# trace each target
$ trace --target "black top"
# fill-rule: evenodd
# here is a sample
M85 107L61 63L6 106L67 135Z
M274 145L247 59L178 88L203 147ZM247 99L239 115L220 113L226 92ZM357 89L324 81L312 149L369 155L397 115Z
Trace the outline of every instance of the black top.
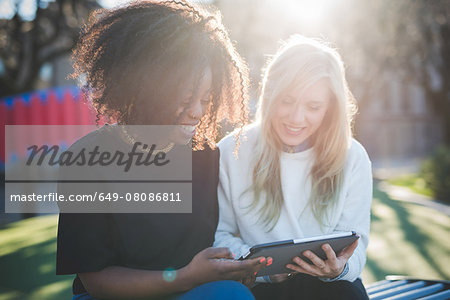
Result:
M61 213L59 217L57 247L57 255L56 274L60 275L99 271L108 266L121 266L139 269L156 270L164 270L168 268L178 269L188 264L197 253L213 244L215 231L218 223L218 211L217 194L219 159L219 151L208 149L192 152L192 213L176 213L172 214L140 213ZM92 142L92 138L101 138L103 133L101 129L81 139L71 147L82 147ZM81 281L77 275L73 284L73 293L78 294L86 292Z

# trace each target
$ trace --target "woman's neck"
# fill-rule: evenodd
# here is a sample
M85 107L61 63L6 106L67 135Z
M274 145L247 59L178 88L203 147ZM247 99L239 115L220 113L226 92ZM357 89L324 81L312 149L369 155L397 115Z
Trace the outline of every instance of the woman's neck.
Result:
M291 146L285 145L283 145L283 151L289 153L295 153L304 151L310 148L309 141L309 139L306 139L305 141L298 145Z

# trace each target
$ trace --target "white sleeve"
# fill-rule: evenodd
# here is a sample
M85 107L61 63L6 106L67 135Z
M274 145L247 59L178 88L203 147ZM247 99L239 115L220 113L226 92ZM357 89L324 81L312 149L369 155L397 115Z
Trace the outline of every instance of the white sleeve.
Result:
M360 275L366 262L366 252L369 240L370 224L370 213L372 198L372 190L373 188L371 163L364 149L358 160L351 166L348 191L345 197L344 209L336 228L335 232L355 230L360 237L356 250L347 262L348 268L348 272L343 276L338 279L352 282L357 279Z
M219 208L219 221L215 237L214 247L228 247L234 255L238 258L247 253L250 247L244 243L242 239L238 236L239 232L232 203L230 188L230 179L225 168L224 161L221 159L220 163L219 174L218 196Z

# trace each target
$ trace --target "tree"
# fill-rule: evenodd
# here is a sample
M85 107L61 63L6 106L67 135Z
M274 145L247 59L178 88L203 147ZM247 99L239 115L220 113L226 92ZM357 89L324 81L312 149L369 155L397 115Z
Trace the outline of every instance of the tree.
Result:
M450 145L450 70L450 6L448 0L425 1L421 0L390 0L368 1L353 0L325 2L329 9L326 14L322 12L322 20L320 24L308 24L299 12L311 5L310 1L300 1L288 0L281 2L262 0L256 6L252 0L243 1L231 0L216 0L215 4L219 7L224 15L224 20L239 48L251 64L254 84L260 80L259 73L264 62L263 57L276 49L277 41L295 33L300 33L309 36L322 36L332 42L342 55L347 68L347 78L358 99L358 105L362 116L366 106L383 87L384 81L389 81L390 75L401 79L402 83L418 84L423 90L427 101L441 120L445 144ZM238 5L240 11L235 13Z
M407 0L390 1L386 0L369 3L354 0L350 7L356 8L360 15L359 22L356 15L350 23L351 28L359 28L346 37L348 44L358 45L362 53L363 60L356 62L361 63L367 71L364 76L355 76L350 80L362 86L363 93L359 94L360 107L366 104L374 87L379 88L372 83L382 77L382 73L386 70L392 71L407 81L417 83L423 90L427 101L442 122L443 144L450 145L450 92L450 6L447 0L425 1L417 0L413 1ZM368 20L367 16L372 16Z
M420 71L419 76L422 87L424 88L427 99L432 105L437 114L441 116L443 124L444 140L445 145L450 146L450 6L448 1L439 0L426 2L420 1L414 2L417 8L415 16L417 21L416 23L423 42L417 45L417 49L422 59L419 68Z
M24 0L15 0L15 14L9 19L0 19L0 56L3 69L0 75L0 97L33 89L41 68L44 64L70 52L77 40L81 25L86 22L90 11L100 6L93 0L58 0L51 2L35 0L36 7L35 16L32 20L25 20L19 13L19 7Z

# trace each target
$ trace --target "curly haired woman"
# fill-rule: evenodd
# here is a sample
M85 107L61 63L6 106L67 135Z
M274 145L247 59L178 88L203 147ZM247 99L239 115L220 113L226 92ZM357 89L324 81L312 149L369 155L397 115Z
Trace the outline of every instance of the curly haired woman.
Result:
M98 113L118 124L105 126L84 137L71 146L72 150L100 141L109 133L108 128L120 125L175 125L176 131L163 147L168 151L176 144L183 144L192 137L194 151L192 155L192 214L100 213L60 214L58 231L57 274L76 274L73 286L74 299L160 299L249 299L254 298L247 288L237 281L250 277L267 263L265 258L244 262L228 260L234 256L227 248L211 248L218 221L217 193L219 152L214 143L220 121L226 118L235 124L243 125L246 121L247 73L245 65L233 47L217 15L205 12L185 2L169 1L139 1L116 9L101 11L83 31L74 55L75 76L84 75L88 93ZM172 267L171 280L167 280L164 270ZM125 136L133 138L133 134L124 132Z

